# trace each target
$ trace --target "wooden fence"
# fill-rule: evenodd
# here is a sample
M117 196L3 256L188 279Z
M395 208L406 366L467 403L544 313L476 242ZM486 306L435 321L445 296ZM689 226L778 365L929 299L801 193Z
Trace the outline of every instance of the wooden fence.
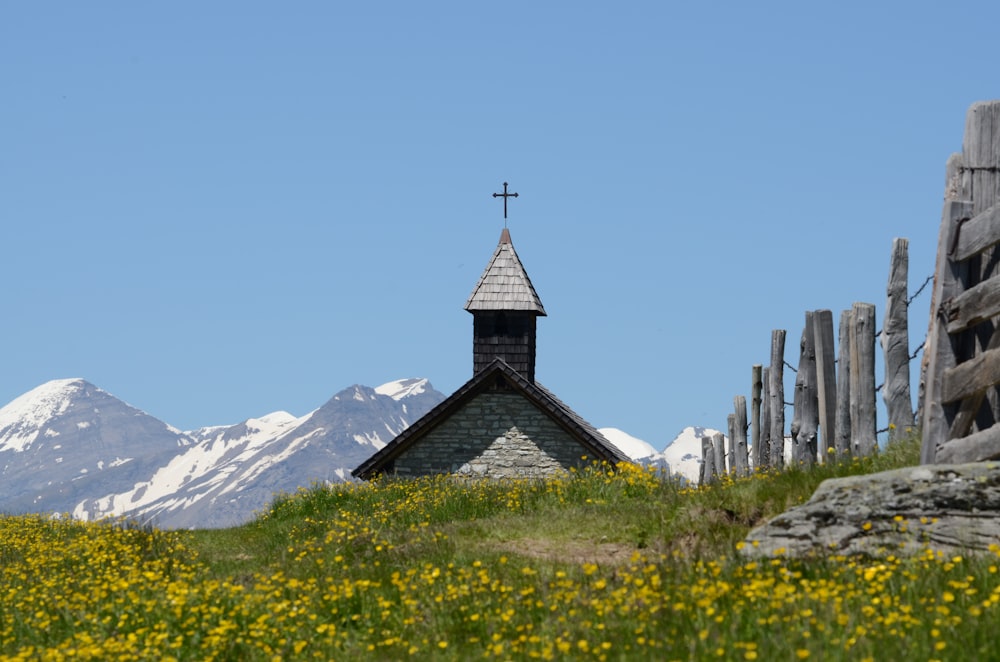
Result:
M975 103L967 113L962 153L953 155L947 162L945 200L941 224L925 366L927 377L922 423L923 433L921 458L923 463L954 463L1000 459L1000 331L1000 252L997 248L1000 237L1000 101Z
M874 304L857 303L840 315L838 343L835 349L832 311L825 309L805 312L805 324L800 338L793 401L785 400L784 378L786 330L772 330L770 365L752 365L749 423L745 396L734 397L734 413L727 418L728 437L721 434L702 438L703 459L701 481L710 482L726 472L744 476L755 468L783 466L789 449L791 462L806 465L833 457L871 454L877 451L875 352L876 338L880 337L885 364L885 381L882 388L889 420L887 430L891 441L913 429L914 416L910 387L910 353L908 343L908 239L896 238L893 243L883 331L876 333ZM794 409L787 436L785 430L785 408L790 403ZM747 429L752 434L748 445Z
M945 194L932 292L930 320L921 374L917 416L912 412L907 331L907 241L901 238L894 241L887 299L887 310L881 338L886 366L884 388L890 441L919 421L922 428L922 463L958 463L1000 459L1000 200L1000 100L974 103L967 112L962 153L953 155L947 161ZM841 315L837 366L833 358L832 316L826 310L807 312L795 382L794 413L790 428L791 458L795 462L823 461L824 457L875 452L874 306L856 303ZM706 481L726 471L745 472L747 467L782 466L785 441L783 376L785 331L776 329L772 335L770 367L754 366L752 373L751 420L752 441L749 463L739 442L742 401L738 396L730 428L734 441L729 450L729 467L717 449L723 442L717 438L702 440L713 461L703 473Z

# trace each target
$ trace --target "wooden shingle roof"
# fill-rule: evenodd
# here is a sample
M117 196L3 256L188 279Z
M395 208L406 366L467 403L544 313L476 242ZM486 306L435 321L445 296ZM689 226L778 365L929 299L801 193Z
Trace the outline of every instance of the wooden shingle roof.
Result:
M540 316L546 315L543 305L513 247L508 230L504 227L498 245L490 261L465 305L465 309L471 312L491 310L522 311L531 311Z
M549 391L535 382L531 382L498 357L485 369L480 372L450 396L399 434L389 443L352 471L353 477L368 480L383 472L385 467L393 460L456 412L477 395L489 389L497 377L504 379L510 387L528 400L568 433L586 450L589 456L615 464L633 461L578 414L572 410Z

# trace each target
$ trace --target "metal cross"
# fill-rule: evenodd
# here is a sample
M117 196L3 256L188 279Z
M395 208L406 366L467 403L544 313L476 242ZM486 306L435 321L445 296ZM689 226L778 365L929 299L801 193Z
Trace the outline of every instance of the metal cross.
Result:
M504 214L505 224L506 226L507 212L507 199L510 197L519 197L517 192L512 193L508 193L507 189L508 187L508 183L504 181L503 185L504 189L504 193L494 193L492 194L494 198L499 197L504 197Z

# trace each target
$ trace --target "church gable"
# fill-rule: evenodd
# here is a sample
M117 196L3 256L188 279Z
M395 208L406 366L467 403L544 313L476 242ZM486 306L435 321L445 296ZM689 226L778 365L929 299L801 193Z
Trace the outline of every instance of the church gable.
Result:
M366 480L383 473L415 476L442 473L455 473L488 477L547 475L596 460L615 464L631 460L577 414L542 386L529 381L500 359L495 359L490 365L352 472L353 476Z
M413 476L446 473L469 476L497 478L541 477L587 464L588 449L552 420L550 416L518 392L488 391L477 395L396 458L392 465L396 475Z

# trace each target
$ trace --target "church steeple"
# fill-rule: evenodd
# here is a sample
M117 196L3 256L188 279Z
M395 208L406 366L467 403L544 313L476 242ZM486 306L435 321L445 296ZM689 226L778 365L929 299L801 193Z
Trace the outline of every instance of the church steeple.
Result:
M473 342L474 376L499 357L531 382L535 382L536 317L546 315L543 305L515 251L508 230L504 227L496 250L465 305L474 318Z

